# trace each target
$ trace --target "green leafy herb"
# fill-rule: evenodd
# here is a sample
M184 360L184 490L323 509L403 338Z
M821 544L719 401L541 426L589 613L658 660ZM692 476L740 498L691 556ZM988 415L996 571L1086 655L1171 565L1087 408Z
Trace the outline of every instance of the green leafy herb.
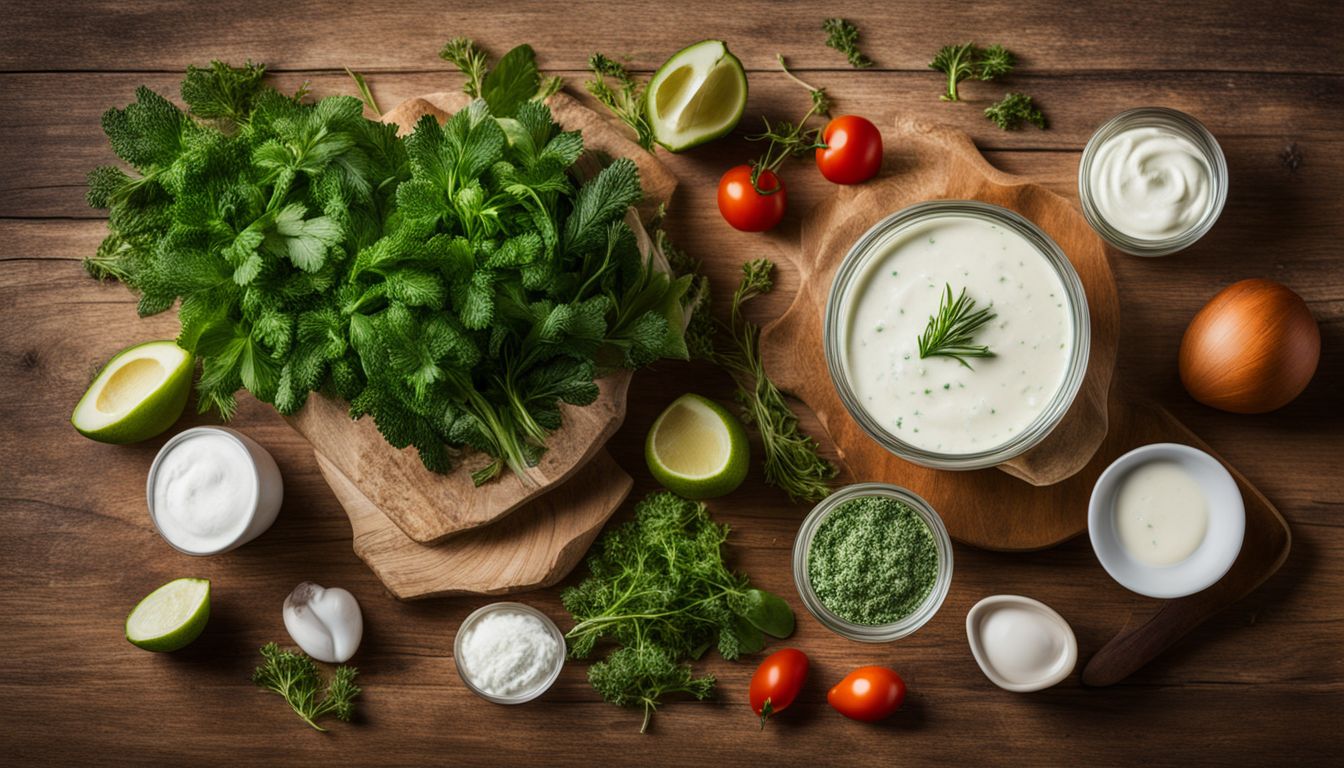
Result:
M859 32L856 26L849 21L839 18L828 18L823 22L822 29L827 34L826 45L845 55L850 65L855 68L861 69L871 67L874 63L858 49Z
M362 74L353 71L346 66L345 71L349 77L351 77L360 93L360 98L367 108L376 116L381 116L382 112L373 96L365 78Z
M473 449L490 457L472 476L480 484L507 467L525 479L561 420L561 404L590 404L599 394L595 379L611 369L640 367L662 357L686 358L682 301L691 278L672 279L643 255L624 216L642 194L635 164L619 159L585 182L575 172L584 145L578 132L561 132L538 97L543 91L529 49L518 48L487 75L483 58L467 86L485 95L441 125L428 116L403 140L394 127L366 120L359 99L339 95L311 104L260 85L254 67L195 69L183 91L190 113L143 87L133 105L106 113L103 125L114 150L136 173L107 165L89 175L89 202L109 211L109 235L86 266L93 275L121 280L140 293L140 313L157 314L180 302L180 344L203 361L197 401L229 418L241 388L285 414L295 413L313 390L349 400L352 417L371 416L387 441L397 448L415 446L426 468L447 472ZM479 61L469 43L448 46L471 62ZM510 118L492 114L490 100L512 111ZM198 108L215 118L198 120Z
M301 719L317 731L326 731L317 721L328 714L348 723L353 713L353 701L362 691L354 682L358 669L344 665L337 667L320 700L316 697L323 681L315 664L306 654L281 650L276 643L267 643L260 651L264 661L253 673L252 679L255 684L282 696Z
M985 116L1003 130L1016 130L1025 122L1030 123L1041 129L1045 129L1047 125L1043 114L1035 105L1031 96L1011 91L1001 101L985 109Z
M710 312L707 291L701 293L687 333L687 343L692 357L713 362L728 372L738 385L736 395L744 420L760 433L764 452L764 474L767 482L785 491L793 501L817 502L831 493L830 481L837 473L836 466L821 456L816 441L802 431L784 396L765 372L760 352L760 328L744 318L742 308L745 303L771 290L774 264L764 258L743 264L743 277L733 296L728 323L714 318ZM674 265L687 258L668 243L662 241L661 246Z
M971 42L958 45L948 45L939 50L928 66L932 69L942 72L947 76L946 91L939 98L946 101L960 101L958 86L960 82L970 77L985 81L993 80L1010 73L1015 65L1014 55L999 44L982 49Z
M972 345L974 335L997 316L990 307L975 310L976 302L968 297L964 288L954 301L950 284L945 284L945 291L937 314L931 316L924 333L918 339L920 359L936 356L951 357L966 368L972 369L964 358L987 358L995 356L985 345Z
M728 535L728 527L714 523L704 505L661 491L636 504L634 520L606 533L589 559L590 576L577 586L564 590L562 601L577 623L566 635L572 657L589 658L599 641L608 640L622 646L589 668L589 680L604 699L617 705L644 709L642 732L647 729L654 711L668 694L683 693L702 699L712 694L714 676L695 677L688 660L697 659L712 645L728 660L762 649L767 635L787 638L794 630L793 610L779 597L750 587L746 578L727 569L720 550Z
M558 77L542 78L536 65L534 50L526 43L509 50L491 69L487 54L468 38L460 37L449 41L440 51L440 57L456 66L467 79L462 89L470 96L483 99L495 118L513 118L521 105L529 101L543 101L563 87L563 80Z
M815 115L829 115L831 104L824 88L815 88L794 75L788 68L782 54L777 54L777 60L785 75L799 85L808 90L811 101L810 108L797 123L781 121L773 123L767 118L763 118L764 132L746 138L752 141L767 141L766 152L752 163L752 184L758 194L768 195L776 192L783 187L777 184L766 190L759 186L760 176L766 172L774 172L786 159L802 157L810 151L827 146L821 138L822 128L809 129L806 122Z
M587 62L594 79L586 81L585 86L589 93L632 130L640 146L649 151L653 151L655 139L645 111L643 93L645 85L629 73L624 66L601 53L593 53Z

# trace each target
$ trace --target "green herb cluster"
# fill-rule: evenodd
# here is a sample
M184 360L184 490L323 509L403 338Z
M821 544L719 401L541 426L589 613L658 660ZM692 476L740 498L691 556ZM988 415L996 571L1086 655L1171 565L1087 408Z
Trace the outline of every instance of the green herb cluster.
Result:
M230 417L240 387L286 414L299 410L312 390L348 399L353 417L370 415L390 444L415 447L430 470L448 471L467 447L493 457L472 476L483 483L507 466L521 475L540 459L548 433L561 425L560 404L587 404L598 396L595 378L613 367L639 367L661 357L686 358L681 300L690 279L674 280L643 258L624 216L642 196L636 166L622 158L581 184L574 167L584 147L579 133L559 131L542 99L555 87L540 77L530 47L512 49L492 70L470 41L453 41L444 54L469 70L467 91L479 98L441 126L427 115L404 140L394 127L366 120L359 99L337 96L310 103L263 86L261 66L191 68L181 89L188 113L143 87L134 105L105 114L103 124L114 151L137 173L106 165L90 175L89 202L109 211L109 235L86 266L96 276L118 278L140 293L140 314L163 312L180 300L181 345L202 360L198 402Z
M931 530L915 512L902 502L885 497L867 496L845 501L829 513L818 528L808 548L808 579L816 596L831 612L852 623L874 626L895 622L914 612L931 592L938 573L937 552Z
M281 650L276 643L269 643L260 649L265 663L255 670L252 679L259 686L282 696L301 719L318 731L326 731L315 721L329 714L347 723L353 715L353 699L362 692L353 682L359 670L345 665L337 667L321 700L316 699L322 680L315 663L305 654Z
M862 53L858 46L859 31L853 23L841 18L829 18L823 21L822 29L828 35L825 44L846 56L848 62L852 67L860 69L869 68L873 66L872 60Z
M958 84L969 77L984 81L996 80L1011 73L1016 64L1016 57L1000 44L982 48L972 43L945 46L937 52L929 67L946 75L946 90L939 98L945 101L961 101ZM984 110L985 116L1002 130L1016 130L1026 122L1044 130L1048 126L1045 117L1029 95L1011 91L1002 99Z
M788 604L776 595L750 588L747 578L727 569L721 551L729 529L712 521L704 505L661 491L636 504L634 520L607 532L588 561L590 576L578 586L564 590L562 601L577 623L566 635L573 658L588 658L602 639L620 646L589 668L589 680L608 703L644 709L643 732L648 726L653 713L666 695L680 692L702 699L712 694L714 676L695 677L688 660L696 659L714 645L726 660L763 649L766 635L786 638L794 630L794 616Z
M950 284L946 284L937 313L931 316L923 334L917 338L920 359L936 356L950 357L968 369L972 368L964 358L984 358L995 357L986 345L973 345L974 335L997 316L989 306L976 310L976 301L967 296L965 289L954 299Z
M584 82L588 92L634 132L637 143L650 153L654 150L655 140L652 127L648 120L644 100L644 89L646 85L630 74L622 64L599 52L591 55L587 63L594 78Z

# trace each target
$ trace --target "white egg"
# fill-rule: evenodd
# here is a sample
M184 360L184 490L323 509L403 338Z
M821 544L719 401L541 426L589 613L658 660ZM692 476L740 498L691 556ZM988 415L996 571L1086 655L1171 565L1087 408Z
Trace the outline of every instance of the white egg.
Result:
M296 587L285 600L282 611L285 626L294 642L307 654L317 660L330 663L342 663L350 659L359 647L363 628L362 615L357 601L351 593L341 588L326 588L311 582L303 582Z

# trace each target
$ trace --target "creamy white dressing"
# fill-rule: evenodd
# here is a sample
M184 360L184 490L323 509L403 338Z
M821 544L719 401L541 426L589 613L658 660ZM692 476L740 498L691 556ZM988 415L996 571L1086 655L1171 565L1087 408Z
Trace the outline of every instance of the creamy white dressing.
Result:
M982 647L987 661L996 673L1007 682L1020 685L1032 683L1049 676L1059 664L1066 645L1066 637L1062 628L1054 621L1040 612L1026 607L1004 605L990 612L983 620L980 626Z
M1168 566L1181 562L1196 551L1206 536L1208 524L1208 504L1199 482L1176 461L1152 461L1134 468L1121 481L1114 507L1116 533L1123 548L1138 561L1153 566Z
M178 548L191 553L207 554L219 551L234 543L245 533L257 505L258 493L257 470L252 458L242 444L226 435L207 431L192 436L173 446L159 462L153 479L154 519L161 534Z
M1065 285L1044 254L1019 233L974 216L944 216L912 224L894 235L860 269L841 303L842 366L858 403L877 424L901 440L920 449L947 454L970 454L995 449L1019 435L1045 410L1063 384L1069 367L1074 330ZM994 358L967 358L970 369L947 357L920 358L917 343L949 284L955 297L963 288L978 307L991 306L997 317L975 335L974 343L988 346Z
M1204 154L1194 142L1174 129L1163 126L1129 128L1109 138L1099 146L1090 167L1088 182L1093 202L1100 214L1111 227L1130 237L1141 240L1168 240L1196 227L1206 217L1213 195L1212 173Z

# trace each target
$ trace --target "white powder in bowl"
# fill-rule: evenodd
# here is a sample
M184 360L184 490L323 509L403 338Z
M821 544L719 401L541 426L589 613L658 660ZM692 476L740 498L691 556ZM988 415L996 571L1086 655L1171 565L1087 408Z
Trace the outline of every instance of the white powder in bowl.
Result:
M489 612L462 629L459 658L455 661L465 677L478 689L493 696L506 697L518 696L532 691L545 682L559 662L562 651L561 645L540 618L528 613L504 609Z

